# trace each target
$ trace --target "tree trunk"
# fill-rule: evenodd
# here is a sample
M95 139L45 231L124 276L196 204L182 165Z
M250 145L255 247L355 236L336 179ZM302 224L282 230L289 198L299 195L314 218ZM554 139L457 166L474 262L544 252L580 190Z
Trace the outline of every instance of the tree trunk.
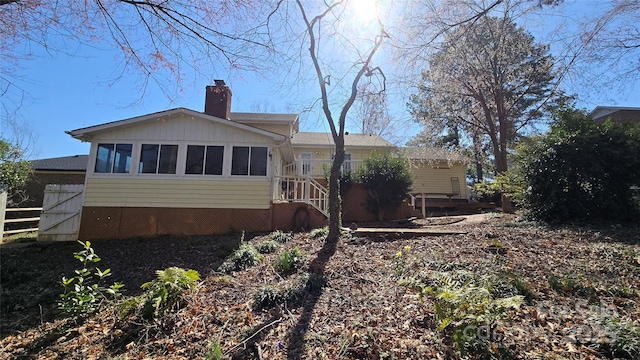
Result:
M335 239L339 237L342 224L341 219L341 200L339 188L339 183L341 168L344 161L344 139L342 136L338 136L335 140L336 145L334 158L332 163L329 181L329 230L328 239Z

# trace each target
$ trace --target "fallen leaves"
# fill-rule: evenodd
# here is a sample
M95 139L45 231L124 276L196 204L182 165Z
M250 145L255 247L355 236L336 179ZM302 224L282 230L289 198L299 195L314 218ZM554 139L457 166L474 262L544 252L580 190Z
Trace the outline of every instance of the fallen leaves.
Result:
M640 288L639 246L637 232L507 226L496 224L449 225L468 234L374 242L365 238L341 240L335 253L321 269L329 285L317 293L307 293L300 303L285 303L271 309L258 311L252 308L253 295L261 285L269 285L283 289L296 286L296 274L283 278L273 268L273 261L281 251L298 247L313 260L323 246L322 239L312 240L305 234L298 234L276 253L266 254L263 263L227 277L212 271L225 257L212 255L220 246L212 243L230 238L190 239L193 248L175 251L191 259L196 266L189 266L188 261L170 264L199 269L205 279L196 290L189 293L186 308L169 315L165 322L169 327L150 327L141 332L133 332L119 324L113 312L105 312L68 331L59 331L61 322L47 322L43 325L5 335L0 342L0 352L8 358L104 358L122 356L133 359L204 358L212 342L217 342L225 355L239 358L283 359L294 356L322 359L353 358L389 358L413 359L432 358L450 359L455 356L439 337L431 305L398 286L397 252L402 252L403 265L413 271L469 271L483 275L509 272L521 278L538 297L533 303L512 311L510 320L500 324L505 346L520 357L529 358L543 354L558 357L591 359L608 357L587 346L608 340L597 324L602 317L615 316L636 323L640 322L639 293L627 290ZM593 290L594 298L578 292L557 292L550 289L548 279L552 273L560 277L571 275ZM107 262L111 252L123 256L119 245L103 246L99 253L115 273L133 271L142 265L120 258L116 268ZM158 247L180 246L179 240L172 238L146 240ZM27 251L11 254L18 260L34 263ZM265 235L248 239L251 244L269 237ZM491 245L498 246L506 251L485 251ZM150 275L155 270L147 263Z

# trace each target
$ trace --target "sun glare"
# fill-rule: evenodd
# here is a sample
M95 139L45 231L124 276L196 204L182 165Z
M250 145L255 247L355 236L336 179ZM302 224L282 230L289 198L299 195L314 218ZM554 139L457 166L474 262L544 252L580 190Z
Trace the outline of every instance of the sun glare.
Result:
M355 14L358 19L363 22L367 22L375 20L377 15L377 11L376 0L352 0L351 2Z

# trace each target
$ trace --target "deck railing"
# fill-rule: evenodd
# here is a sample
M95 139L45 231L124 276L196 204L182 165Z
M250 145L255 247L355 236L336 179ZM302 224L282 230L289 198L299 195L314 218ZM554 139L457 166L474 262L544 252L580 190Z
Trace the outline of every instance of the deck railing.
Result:
M323 178L328 171L329 171L332 164L332 160L307 160L299 159L285 166L284 171L284 176L305 176L309 175L313 178ZM342 166L342 172L349 172L353 174L357 172L363 164L363 160L346 160Z
M310 176L279 176L275 178L274 184L273 199L275 201L302 202L311 205L327 217L329 216L328 199L328 190Z

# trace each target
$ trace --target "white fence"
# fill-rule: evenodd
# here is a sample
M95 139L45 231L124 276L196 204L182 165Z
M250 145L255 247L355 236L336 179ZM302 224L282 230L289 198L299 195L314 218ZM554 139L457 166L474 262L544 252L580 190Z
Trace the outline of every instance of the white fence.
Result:
M34 223L40 220L39 214L42 208L6 208L7 200L7 193L3 191L0 195L0 242L4 235L16 234L17 233L37 231L38 229ZM24 223L19 225L10 225L10 229L6 230L5 229L6 224L18 224L20 223ZM8 213L16 213L21 213L17 215L8 215Z
M38 241L69 241L78 239L78 233L80 222L80 215L83 202L83 195L84 185L71 184L59 185L50 185L45 186L45 192L38 236Z

